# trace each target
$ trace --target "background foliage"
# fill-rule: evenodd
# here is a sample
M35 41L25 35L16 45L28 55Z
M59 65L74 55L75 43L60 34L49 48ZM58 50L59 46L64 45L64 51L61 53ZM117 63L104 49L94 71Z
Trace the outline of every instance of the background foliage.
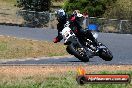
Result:
M104 14L107 9L108 9L110 5L116 1L117 0L67 0L64 5L64 9L67 11L69 12L67 13L71 13L73 10L78 9L82 12L87 11L88 11L89 15L92 16L102 16L102 14Z
M49 18L49 13L51 2L51 0L17 0L17 7L21 8L23 10L27 10L25 11L19 11L20 15L24 18L25 22L25 24L24 22L25 26L36 27L41 27L45 26L45 23L46 25L49 21L50 16Z
M132 20L132 0L117 0L116 2L111 5L111 7L106 10L104 15L102 16L109 18L123 19Z
M63 7L68 13L72 13L73 10L78 9L82 12L86 11L88 12L90 16L101 17L113 18L120 19L125 19L132 20L132 0L66 0L66 1Z
M24 10L36 11L40 12L44 11L48 11L50 9L51 1L52 0L17 0L17 2L18 4L16 5Z
M54 9L58 9L59 5L61 8L61 6L65 9L67 13L72 13L75 9L79 9L82 13L83 12L87 11L89 15L89 16L100 17L104 17L110 19L112 18L121 20L123 19L128 20L132 20L132 0L17 0L18 2L17 6L23 9L23 10L34 11L38 12L49 11L50 13L51 9L51 8ZM37 18L37 21L36 18L37 17L41 17L35 14L32 18L31 18L29 14L29 18L33 19L34 19L32 23L38 24L42 22L43 21L38 20L40 18ZM44 19L46 19L49 14L46 14ZM49 21L49 17L48 20L44 23L47 23ZM57 8L54 7L54 5L57 7ZM52 8L51 6L53 6L53 8ZM23 17L26 18L28 17ZM38 21L40 22L35 22ZM26 14L25 16L27 16ZM42 16L44 16L43 14Z

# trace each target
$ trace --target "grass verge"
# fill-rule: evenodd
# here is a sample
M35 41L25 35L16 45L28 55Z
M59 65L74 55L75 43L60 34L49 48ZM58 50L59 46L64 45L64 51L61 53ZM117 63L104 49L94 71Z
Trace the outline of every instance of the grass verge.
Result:
M48 77L45 82L42 82L44 83L40 85L43 85L43 88L53 88L51 87L58 88L131 88L132 87L132 83L130 84L86 84L82 86L81 86L77 84L75 79L76 77L75 78L76 73L72 72L67 72L66 74L62 74L61 78L58 74L58 76ZM132 71L127 71L129 72L123 71L115 72L101 71L103 72L98 72L95 74L105 74L103 73L108 74L114 74L112 73L117 74L122 74L126 73L131 75L132 77Z
M10 67L6 67L2 66L4 67L0 67L0 88L132 88L132 82L129 84L87 84L82 86L78 85L76 81L77 71L78 66L45 66L35 67L30 66L26 67L14 67L16 66ZM120 69L119 66L85 66L87 73L92 74L126 74L130 74L132 78L132 70L129 70L130 67L132 67L132 66L124 66L120 66ZM111 69L111 71L108 71L108 69ZM95 72L94 69L97 69ZM102 69L98 69L102 67ZM116 71L113 70L116 69Z
M48 55L48 57L55 56L59 56L68 55L68 53L66 51L66 46L65 46L62 44L61 43L55 44L51 42L43 41L35 41L31 40L21 39L10 37L1 36L0 39L0 59L5 59L20 58L18 59L25 58L31 58L29 57L33 58L45 56L47 57Z
M1 3L7 3L12 4L16 4L17 0L0 0Z

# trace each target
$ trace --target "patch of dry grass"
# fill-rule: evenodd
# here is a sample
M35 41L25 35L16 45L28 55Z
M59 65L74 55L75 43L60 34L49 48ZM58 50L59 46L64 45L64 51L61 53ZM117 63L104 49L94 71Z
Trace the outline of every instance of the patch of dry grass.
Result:
M56 80L53 78L57 76L58 78L65 77L65 76L68 77L68 75L72 77L73 76L74 80L76 76L78 73L78 71L77 71L80 66L1 66L0 69L0 85L2 82L2 84L6 83L4 84L12 84L16 82L21 84L25 84L30 82L37 83L41 83L45 80L48 80L46 79L50 77L54 80L52 81ZM87 74L91 74L92 72L92 74L103 71L103 72L106 71L113 72L118 71L122 71L126 72L128 71L132 71L132 65L128 65L124 66L122 65L116 66L112 65L114 66L108 65L110 66L104 65L99 65L101 66L95 65L91 65L89 66L83 66L87 73Z
M18 24L22 24L24 22L23 18L19 16L16 14L19 9L20 8L15 7L16 1L17 0L0 0L0 23L7 23Z
M117 27L112 26L107 26L103 28L102 32L111 33L116 33L120 31L116 28Z
M0 59L4 59L19 58L25 58L32 57L34 58L44 56L59 56L68 55L68 53L66 51L66 46L65 46L62 44L61 43L55 44L51 42L41 41L36 41L23 39L19 39L10 37L1 36L0 39Z

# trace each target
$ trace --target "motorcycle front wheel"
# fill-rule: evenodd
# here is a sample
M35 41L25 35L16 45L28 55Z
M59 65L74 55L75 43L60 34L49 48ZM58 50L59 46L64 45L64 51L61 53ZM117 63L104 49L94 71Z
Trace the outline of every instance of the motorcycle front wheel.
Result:
M104 46L106 48L102 48L99 52L99 57L106 61L111 61L113 58L112 52L104 45L101 43L101 46Z
M84 49L84 47L83 49L80 45L79 47L79 44L75 43L77 44L72 43L71 44L67 46L68 51L70 51L70 55L72 52L72 56L73 55L77 58L83 62L88 62L89 60L89 58L87 54Z

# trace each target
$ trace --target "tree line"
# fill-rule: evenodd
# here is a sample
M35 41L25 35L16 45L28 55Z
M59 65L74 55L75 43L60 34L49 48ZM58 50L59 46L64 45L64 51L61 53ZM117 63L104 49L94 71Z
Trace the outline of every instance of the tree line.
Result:
M69 14L72 13L73 10L78 9L82 12L89 12L87 13L91 16L100 17L115 18L120 19L125 19L132 20L132 0L17 0L17 6L23 9L23 10L36 11L41 12L46 11L50 11L50 8L52 1L57 2L64 2L64 4L62 8L64 8Z
M17 0L17 7L21 8L23 10L34 11L41 12L50 10L51 0Z

